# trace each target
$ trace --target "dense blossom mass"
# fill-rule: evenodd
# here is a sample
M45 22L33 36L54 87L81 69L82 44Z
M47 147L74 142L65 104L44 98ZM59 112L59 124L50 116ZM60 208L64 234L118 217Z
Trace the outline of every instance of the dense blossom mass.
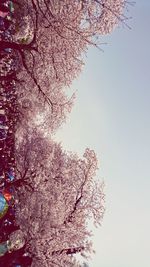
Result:
M108 0L102 1L92 0L76 1L72 0L60 1L55 0L51 1L46 0L44 1L30 0L28 1L22 1L15 4L14 16L15 30L14 28L13 41L8 43L1 42L1 47L10 47L14 49L17 54L19 62L19 72L16 73L17 77L21 82L18 92L18 98L25 102L30 101L29 105L32 113L33 109L31 106L36 106L42 110L48 109L48 116L44 115L44 122L48 123L52 131L58 128L65 119L67 114L72 105L72 98L69 100L63 91L64 87L69 86L74 78L76 78L81 70L83 64L82 55L87 49L89 45L98 45L98 36L109 33L115 27L119 20L124 21L123 10L126 1L122 0ZM26 111L23 109L26 119L29 119ZM32 97L32 105L30 100Z
M41 137L37 137L33 135L29 141L27 135L19 145L16 152L17 166L17 175L20 180L24 180L24 185L20 188L18 193L20 201L18 208L16 219L22 230L26 235L29 251L36 255L35 260L35 266L37 266L37 261L36 257L40 260L39 267L42 261L45 265L47 261L51 262L50 266L56 266L52 262L60 262L60 257L63 267L67 256L79 252L88 253L91 248L91 244L88 240L90 233L85 227L87 218L92 218L96 224L100 222L103 216L104 208L103 204L104 200L103 188L93 180L97 166L96 156L93 150L86 149L82 160L78 156L74 154L67 155L62 149L60 145ZM26 201L28 198L32 205L27 205ZM69 256L68 260L73 261Z
M90 44L99 47L100 36L111 32L119 22L125 23L124 8L128 2L124 0L12 0L1 0L0 5L0 266L13 267L19 266L24 267L81 267L81 263L76 260L76 253L87 258L92 252L91 233L88 228L89 219L96 225L100 225L104 212L104 202L103 183L98 182L95 177L98 166L96 155L92 149L87 148L80 159L77 154L64 152L62 145L52 141L52 136L65 120L73 105L75 98L75 94L68 96L67 91L73 81L81 71L84 63L83 57Z

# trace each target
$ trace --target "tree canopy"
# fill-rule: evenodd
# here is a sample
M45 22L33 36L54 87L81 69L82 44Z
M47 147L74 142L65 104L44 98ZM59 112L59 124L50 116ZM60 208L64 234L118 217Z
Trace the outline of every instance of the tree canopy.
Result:
M28 104L29 113L34 111L31 107L31 98L32 100L32 106L37 114L36 108L43 110L44 119L52 132L59 127L66 118L68 112L70 112L73 102L74 96L69 99L64 89L71 85L72 81L77 77L81 70L84 63L82 56L90 45L99 46L99 37L112 31L119 21L123 22L126 18L123 14L123 9L126 5L128 1L120 0L80 0L76 1L72 0L24 0L20 1L13 1L15 6L14 13L14 23L12 41L0 40L0 49L9 48L14 50L19 62L19 66L16 79L20 81L20 86L18 90L18 98ZM28 114L27 109L22 109L22 101L20 105L22 115L28 122Z
M23 246L17 254L19 258L23 257L33 267L81 267L75 256L78 252L86 258L92 251L91 233L87 226L90 219L96 225L100 224L104 213L104 202L103 183L98 182L95 177L98 164L95 152L87 147L81 159L77 154L64 151L61 145L52 140L52 135L65 120L74 103L75 93L69 98L67 91L73 81L79 74L84 64L84 55L90 45L100 48L101 35L110 33L120 21L125 24L124 9L129 1L121 0L18 0L7 1L3 0L1 4L5 4L5 9L10 9L9 5L13 3L14 11L10 13L11 17L3 16L6 29L0 35L0 73L2 120L2 124L9 120L9 126L2 125L1 130L9 129L11 135L10 142L7 137L8 131L3 131L5 135L1 141L1 154L4 159L6 150L13 163L13 182L5 181L7 189L13 188L15 203L15 226L23 235ZM11 146L11 152L6 149ZM29 253L26 259L26 252Z
M34 261L33 266L40 266L41 262L45 266L69 266L64 262L68 261L70 264L74 262L73 254L80 253L85 254L91 251L90 232L87 228L87 222L91 217L95 224L100 224L104 211L104 201L103 184L96 182L94 178L97 167L97 161L96 156L93 150L86 149L82 159L75 154L68 154L62 150L61 145L37 135L32 135L32 137L25 136L19 143L16 151L17 171L17 176L20 181L24 181L18 191L19 202L17 215L16 219L22 230L26 236L27 246L30 252L33 256Z

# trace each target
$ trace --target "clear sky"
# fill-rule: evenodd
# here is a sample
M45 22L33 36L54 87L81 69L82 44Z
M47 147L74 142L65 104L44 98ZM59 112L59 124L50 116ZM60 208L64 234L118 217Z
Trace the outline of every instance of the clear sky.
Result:
M76 102L67 122L57 133L56 139L61 141L65 149L73 151L81 155L86 147L92 148L96 151L100 164L100 168L97 175L105 180L106 206L106 211L102 225L97 231L93 239L95 248L97 252L91 262L90 267L150 267L150 170L150 28L150 0L137 0L136 5L130 9L130 14L133 18L127 23L133 28L130 30L121 26L110 35L102 38L102 42L107 42L107 45L102 46L104 52L100 52L94 48L90 49L87 55L86 64L84 69L78 80L73 83L72 89L78 89Z

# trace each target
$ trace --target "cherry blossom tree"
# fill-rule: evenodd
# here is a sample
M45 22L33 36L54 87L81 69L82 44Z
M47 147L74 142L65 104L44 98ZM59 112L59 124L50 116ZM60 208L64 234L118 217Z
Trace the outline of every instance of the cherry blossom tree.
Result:
M91 234L87 227L88 221L91 217L96 225L100 223L104 212L103 199L104 201L103 185L98 183L94 178L97 167L97 161L96 156L93 150L86 149L81 160L76 154L68 154L62 150L61 145L42 137L35 132L32 136L26 135L22 140L18 140L16 151L16 160L17 180L15 181L18 199L16 215L16 220L26 237L26 244L27 250L31 253L33 260L32 266L60 266L64 267L75 266L79 266L74 256L78 253L85 256L92 252L92 245L90 239Z
M83 53L86 52L89 45L99 46L98 37L104 34L110 33L119 22L123 22L126 18L123 14L127 1L123 0L80 0L76 1L72 0L24 0L20 1L13 1L14 5L14 16L13 20L14 30L12 41L0 40L0 51L6 48L10 48L14 50L18 59L19 67L15 74L11 72L10 77L21 81L18 91L18 99L25 99L25 101L32 102L36 110L36 105L49 111L49 116L45 115L49 120L48 124L53 125L52 129L57 128L66 117L69 110L71 110L73 96L69 101L62 88L67 88L80 72L84 63L82 57ZM24 118L28 118L28 112L21 108ZM56 123L56 116L58 119L58 123ZM53 123L55 120L55 126ZM28 103L30 107L32 106Z

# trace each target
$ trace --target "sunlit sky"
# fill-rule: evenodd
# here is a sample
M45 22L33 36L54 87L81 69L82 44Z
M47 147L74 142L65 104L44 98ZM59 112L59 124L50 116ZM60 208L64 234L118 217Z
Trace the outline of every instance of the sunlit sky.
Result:
M129 16L133 17L128 22L132 29L120 26L110 35L102 38L102 42L107 42L107 45L102 45L103 53L94 48L89 49L86 60L84 69L78 80L73 83L72 88L78 90L76 102L67 122L56 134L56 139L62 142L64 149L76 152L81 156L87 146L96 151L99 161L99 170L97 174L99 177L105 180L106 210L102 225L95 233L93 240L96 253L89 263L90 267L150 267L150 261L150 190L150 108L150 0L137 0L136 6L130 8Z

